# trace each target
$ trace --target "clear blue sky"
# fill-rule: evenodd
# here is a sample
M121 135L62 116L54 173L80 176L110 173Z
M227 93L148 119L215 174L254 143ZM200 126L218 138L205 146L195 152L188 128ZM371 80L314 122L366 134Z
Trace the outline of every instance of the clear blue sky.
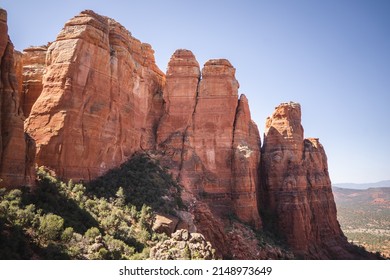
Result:
M38 0L30 1L6 0L0 2L0 6L8 11L9 34L17 49L21 50L31 45L40 45L54 40L66 21L84 9L92 9L98 13L114 18L128 29L136 38L153 45L157 63L164 72L171 55L178 48L191 49L202 66L210 58L228 58L237 70L236 75L240 85L239 93L245 93L249 99L252 116L263 135L265 119L280 102L295 101L302 104L302 119L306 137L319 137L326 150L332 182L347 182L362 183L390 179L390 1L384 0L304 0L232 1L226 0L168 1L75 0L59 1Z

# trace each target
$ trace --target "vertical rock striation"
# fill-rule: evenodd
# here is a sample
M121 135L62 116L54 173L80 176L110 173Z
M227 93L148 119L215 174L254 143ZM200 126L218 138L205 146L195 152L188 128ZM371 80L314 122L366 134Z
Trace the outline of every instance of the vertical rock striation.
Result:
M154 131L162 112L161 88L164 82L164 75L155 64L153 53L150 45L142 43L133 37L123 26L111 19L98 15L91 11L85 11L66 23L56 40L48 47L46 59L46 71L43 77L43 91L33 106L29 117L26 121L26 129L37 142L37 164L47 166L55 170L58 176L78 180L90 180L117 166L130 156L134 151L153 148L155 143Z
M19 102L18 83L15 70L14 47L8 36L7 15L5 10L0 9L0 56L1 60L0 69L0 158L0 171L1 185L7 187L16 187L24 185L31 186L34 184L34 176L32 171L34 163L34 142L24 132L23 124L24 118Z
M43 88L42 82L46 64L46 55L48 46L41 46L39 47L31 47L24 50L22 56L22 75L21 79L22 83L22 87L20 93L20 97L24 115L27 119L35 102L38 98L42 92Z
M337 220L336 209L331 187L327 164L327 158L322 146L316 138L304 139L303 129L301 123L301 109L298 103L284 103L277 107L272 116L267 119L264 140L264 145L262 149L262 211L264 215L264 222L286 240L293 250L302 257L326 259L331 258L353 258L345 249L347 242L341 230Z

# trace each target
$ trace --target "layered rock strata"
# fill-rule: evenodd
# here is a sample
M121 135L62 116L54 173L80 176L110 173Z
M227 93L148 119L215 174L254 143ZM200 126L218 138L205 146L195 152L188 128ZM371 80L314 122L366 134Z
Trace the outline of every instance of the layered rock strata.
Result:
M324 149L317 138L304 139L304 132L301 122L301 109L298 103L284 103L277 107L272 116L267 119L262 152L262 200L261 207L264 214L264 222L279 234L289 244L296 254L304 257L325 259L330 258L351 258L348 252L343 249L347 243L338 223L336 209L331 187L331 183L328 172L327 159Z
M251 121L248 102L243 94L238 101L238 89L239 85L235 77L235 70L228 60L220 59L207 61L201 73L197 60L189 50L178 50L173 55L169 63L167 72L166 85L164 89L165 113L160 123L157 136L159 147L168 157L170 161L169 165L175 167L178 178L187 189L200 198L209 202L213 209L223 216L234 214L243 221L253 224L257 227L261 227L261 221L257 209L257 176L260 152L260 138L256 125Z
M34 173L32 170L34 166L34 143L30 137L24 133L23 121L24 121L23 113L19 101L18 82L16 77L14 53L14 47L8 36L7 15L5 10L0 9L0 56L1 60L0 69L0 159L0 173L1 185L6 187L31 186L34 184Z
M153 148L155 143L153 131L162 113L162 103L161 92L164 81L164 75L156 65L151 47L134 38L123 26L111 19L98 15L91 11L85 11L67 22L55 41L48 47L46 59L46 69L43 79L43 91L33 106L29 117L26 121L26 129L37 142L37 162L54 170L60 177L77 180L90 180L117 166L129 157L134 151Z

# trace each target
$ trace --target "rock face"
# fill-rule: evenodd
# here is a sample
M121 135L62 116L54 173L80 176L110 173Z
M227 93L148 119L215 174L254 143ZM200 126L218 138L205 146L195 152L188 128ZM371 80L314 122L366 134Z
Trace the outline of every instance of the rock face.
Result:
M37 142L37 163L53 169L60 177L77 180L90 180L117 166L130 156L134 151L153 148L155 143L153 132L162 113L162 103L161 92L164 81L164 76L155 64L153 53L150 45L142 43L133 37L123 26L111 19L98 15L91 11L85 11L66 23L56 40L48 47L46 59L46 71L43 77L43 91L33 106L29 117L26 121L26 129Z
M257 227L261 227L261 221L257 208L257 176L260 153L260 137L256 126L251 120L247 99L243 94L238 101L238 89L239 85L235 77L235 70L228 60L220 59L207 61L201 73L197 61L192 53L187 50L178 50L173 55L168 66L166 85L164 89L165 113L158 128L158 148L164 152L169 160L169 164L176 172L177 177L187 189L201 199L209 202L213 209L223 216L235 214L243 221L253 224Z
M22 87L23 73L23 54L20 52L14 49L13 56L14 62L14 66L17 83L17 90L19 94L19 96L23 89ZM23 107L22 101L21 103L20 101L20 106Z
M15 187L24 185L31 186L34 184L34 176L32 171L34 160L34 143L29 136L24 133L23 123L24 119L22 110L21 110L19 101L18 84L16 76L14 56L14 47L8 36L7 18L7 14L5 10L0 9L0 56L1 60L0 71L0 129L0 171L1 185L7 187Z
M24 114L27 119L31 111L33 105L40 95L43 89L42 80L45 69L46 63L46 55L48 46L41 46L39 47L31 47L24 50L22 56L22 75L21 79L22 83L21 87L20 96L22 106Z
M303 257L326 259L331 258L353 258L343 249L347 243L337 220L336 209L331 187L327 164L327 159L323 147L316 138L305 139L301 122L301 109L298 103L284 103L277 107L272 116L267 119L265 132L264 143L262 150L262 210L265 222L287 241L295 253Z

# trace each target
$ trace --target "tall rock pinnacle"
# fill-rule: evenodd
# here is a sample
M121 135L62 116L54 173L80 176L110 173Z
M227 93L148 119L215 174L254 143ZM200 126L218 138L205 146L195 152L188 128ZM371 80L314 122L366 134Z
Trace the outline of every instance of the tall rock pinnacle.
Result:
M333 196L328 171L326 154L322 146L316 138L304 139L303 130L301 123L301 109L298 103L284 103L277 107L272 116L267 119L264 140L264 145L262 149L262 202L261 206L265 222L285 240L299 256L324 259L333 258L352 258L345 249L347 242L341 230L337 220L336 207Z
M239 85L235 77L235 70L228 60L222 59L208 60L200 73L198 62L190 51L184 50L177 50L169 61L165 90L164 88L165 113L158 129L158 137L159 149L163 151L170 160L169 165L175 167L178 178L187 189L199 198L207 202L216 211L222 216L234 214L241 220L252 224L257 227L261 227L261 220L258 213L257 200L257 176L260 153L260 137L256 126L251 120L247 99L243 95L238 101L238 89Z

